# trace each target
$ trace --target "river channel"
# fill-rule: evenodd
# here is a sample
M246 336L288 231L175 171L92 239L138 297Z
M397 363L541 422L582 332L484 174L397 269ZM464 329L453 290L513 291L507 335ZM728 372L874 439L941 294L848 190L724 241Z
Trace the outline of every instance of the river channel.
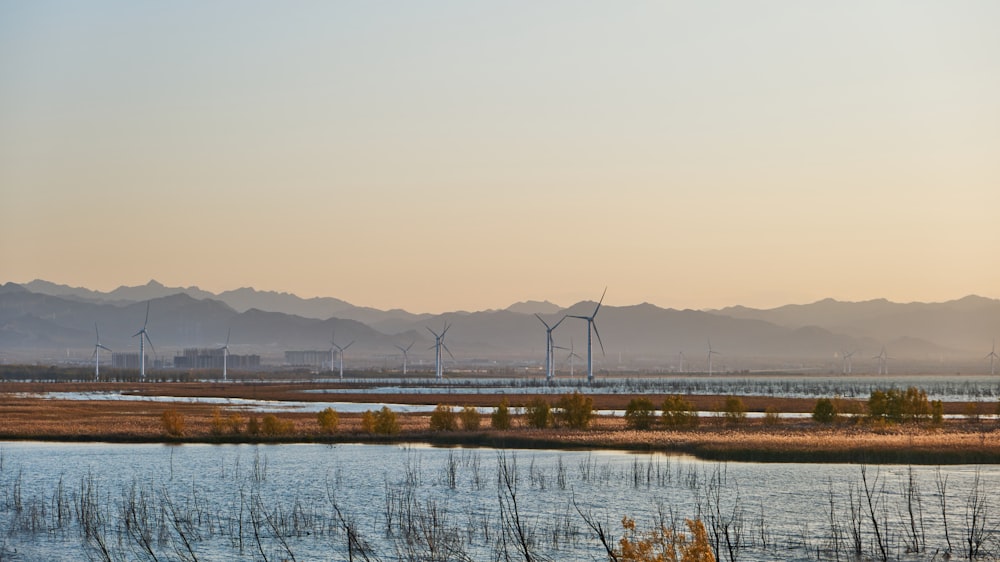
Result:
M349 560L466 560L525 559L522 543L536 560L607 560L593 523L605 530L612 545L622 534L622 517L634 518L640 531L663 525L684 530L684 518L701 518L721 560L851 560L858 548L866 559L941 560L948 549L955 558L964 558L972 545L985 560L998 553L1000 466L907 467L840 464L707 463L687 456L614 452L434 448L422 445L251 445L67 444L0 441L0 560Z

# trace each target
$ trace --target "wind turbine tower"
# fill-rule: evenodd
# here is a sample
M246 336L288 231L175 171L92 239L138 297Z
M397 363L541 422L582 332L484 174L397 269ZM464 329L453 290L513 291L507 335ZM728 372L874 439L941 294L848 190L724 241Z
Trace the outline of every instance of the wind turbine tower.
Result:
M852 358L855 353L854 351L850 352L843 351L841 352L842 364L842 374L852 374Z
M564 316L557 322L551 326L537 313L535 315L538 319L546 328L546 356L545 360L546 372L546 381L551 381L554 376L554 346L552 332L567 318Z
M403 356L403 366L402 373L405 377L407 373L408 351L411 349L415 342L411 342L408 346L404 347L397 344L393 345L402 352Z
M229 344L231 333L231 327L227 333L227 339L225 345L218 349L223 351L224 362L223 360L222 381L227 383L227 366L229 351Z
M338 351L339 363L339 378L342 380L344 377L343 365L344 351L354 343L354 339L345 346L339 346L335 341L335 336L332 331L331 340L331 345ZM331 371L332 369L332 351L331 353Z
M150 303L148 300L145 320L142 329L132 336L134 338L139 336L140 344L140 377L141 381L145 382L145 371L144 348L144 341L149 343L155 355L155 348L152 343L150 338L149 338L147 330Z
M570 343L569 354L567 357L570 363L570 377L573 378L574 376L574 366L575 368L574 358L580 359L580 356L574 352L574 347L572 337Z
M95 328L96 340L93 357L95 360L95 382L99 382L99 368L100 362L99 351L102 349L111 352L111 349L105 346L100 343L99 332L98 327L95 321Z
M888 375L887 361L888 357L886 353L885 346L883 346L879 354L872 358L878 360L878 375Z
M434 332L431 328L427 327L427 329L435 336L435 343L433 347L435 350L435 376L436 380L443 380L443 359L441 351L444 349L454 361L454 357L444 342L445 335L450 328L450 325L446 323L440 334Z
M713 364L712 359L713 355L721 355L721 353L713 350L710 338L708 338L708 375L712 377L713 371Z
M605 354L602 341L596 326L595 319L602 304L604 296L606 295L607 287L606 287L593 313L589 316L569 316L571 317L586 320L588 324L587 333L587 380L588 384L592 383L593 377L593 361L592 334L596 335L603 354Z
M995 350L995 337L993 341L993 346L991 352L986 356L990 361L990 372L991 376L995 374L995 363L996 359L1000 356L998 356Z

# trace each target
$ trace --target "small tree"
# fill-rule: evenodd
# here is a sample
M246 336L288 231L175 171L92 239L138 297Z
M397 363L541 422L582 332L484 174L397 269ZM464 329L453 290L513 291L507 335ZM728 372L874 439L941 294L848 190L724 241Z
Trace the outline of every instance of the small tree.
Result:
M480 428L481 420L480 414L475 407L469 406L465 406L459 414L462 428L467 431L476 431Z
M977 424L981 421L979 405L975 402L967 402L963 409L963 412L966 419L969 423Z
M931 414L926 392L915 387L909 387L905 392L894 388L886 391L880 390L872 391L868 403L869 417L874 420L898 423L910 421L919 422L927 419Z
M646 430L651 428L655 420L654 409L654 404L648 398L640 397L632 399L628 404L624 415L627 429Z
M944 415L944 411L943 402L940 400L935 400L931 402L931 420L933 425L939 426L943 425Z
M183 436L185 429L185 423L183 415L174 409L170 409L163 412L161 417L164 430L168 436L175 437Z
M243 420L242 416L238 413L231 413L227 419L227 423L228 431L232 434L237 435L241 433L243 428Z
M317 422L322 432L329 434L335 433L337 431L339 424L339 415L332 407L328 407L317 413Z
M831 423L835 420L837 413L833 403L829 398L822 398L817 401L812 414L813 421L826 424Z
M397 414L385 405L374 415L374 432L383 435L393 435L400 432L400 425L397 419Z
M510 430L512 417L509 410L508 400L505 396L491 415L491 427L496 430Z
M375 433L375 414L370 410L366 410L362 415L361 424L362 430L367 433Z
M263 417L261 425L261 433L266 436L273 437L289 434L294 431L294 423L290 420L283 420L272 414L268 414Z
M699 420L697 414L694 410L693 405L687 400L678 395L673 395L666 397L661 407L662 412L661 417L664 426L668 428L674 428L697 427Z
M432 413L430 417L430 429L433 431L453 431L457 429L457 419L456 415L449 406L443 404L439 404Z
M211 422L211 433L217 436L226 433L227 425L226 421L223 417L220 408L214 408L213 410Z
M723 416L729 425L739 425L746 419L746 410L741 398L734 396L729 396L724 401L722 409Z
M532 400L526 408L526 416L527 424L531 427L539 429L543 429L549 427L552 423L552 417L551 408L547 401L540 397Z
M779 412L776 407L772 406L768 406L765 410L764 423L767 426L773 426L777 425L780 421L780 417Z
M257 415L251 415L248 422L247 429L247 433L253 436L259 435L260 431L260 423L256 416Z
M561 397L557 405L560 411L559 416L562 422L572 429L586 429L593 415L593 401L592 397L584 395L575 390L572 394L564 395Z

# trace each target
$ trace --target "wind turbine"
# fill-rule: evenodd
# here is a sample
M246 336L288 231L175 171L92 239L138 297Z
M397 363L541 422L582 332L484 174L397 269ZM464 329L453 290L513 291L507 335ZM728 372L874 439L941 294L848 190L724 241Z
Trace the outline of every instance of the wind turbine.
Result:
M712 347L710 338L708 338L708 375L712 377L713 371L712 355L721 355L721 353L714 351Z
M95 321L95 328L96 340L93 357L95 360L95 382L99 382L99 368L100 362L99 351L102 349L111 352L111 349L105 346L100 343L99 332L98 327Z
M843 351L841 352L842 364L842 374L852 374L852 358L856 351L849 352Z
M995 337L993 341L993 346L991 352L986 356L990 361L990 372L991 376L995 374L995 370L994 368L995 364L995 360L999 357L995 351L996 345Z
M402 373L404 377L407 373L408 351L411 349L415 342L411 342L408 346L404 347L397 344L393 345L402 352L404 357Z
M443 380L443 358L441 353L442 347L454 361L454 357L444 342L445 336L450 327L446 322L440 334L436 333L430 327L425 327L435 336L435 343L433 347L435 350L435 376L437 380Z
M339 346L335 341L335 336L333 331L331 337L331 345L337 349L339 358L339 377L342 381L343 377L343 361L344 351L354 343L354 339L345 346ZM332 350L331 351L331 371L332 369L332 363L333 359Z
M886 353L885 346L882 346L881 350L879 354L872 358L878 360L879 371L878 372L879 375L888 375L887 362L888 357Z
M227 364L229 352L229 344L231 333L231 327L227 332L227 337L226 344L219 349L223 352L224 361L223 362L222 379L223 383L227 381Z
M574 376L574 363L573 359L575 358L579 359L581 357L574 352L574 347L572 338L571 338L569 350L569 354L567 357L570 363L570 377L573 378Z
M142 381L145 381L145 371L144 348L144 341L147 341L155 355L155 348L153 345L146 329L148 323L148 319L150 304L148 300L145 320L142 329L132 336L134 338L138 336L140 340L140 377Z
M602 351L602 355L606 355L604 351L603 344L596 326L595 320L602 303L608 287L606 287L593 313L589 316L569 316L571 317L586 320L588 324L587 333L587 347L588 351L587 364L587 378L588 384L592 382L593 378L593 366L592 333L596 335Z
M546 356L545 360L546 364L546 380L551 381L554 376L554 347L552 333L566 318L566 316L564 316L552 326L545 322L540 315L536 313L535 315L538 319L546 328Z

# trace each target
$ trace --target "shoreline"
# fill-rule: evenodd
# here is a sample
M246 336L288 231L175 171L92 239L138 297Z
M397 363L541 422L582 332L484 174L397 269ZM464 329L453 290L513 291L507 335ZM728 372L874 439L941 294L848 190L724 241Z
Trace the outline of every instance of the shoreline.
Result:
M489 414L480 415L481 430L429 431L430 413L398 413L399 433L390 436L367 433L362 428L362 414L340 413L336 433L321 432L314 412L286 412L271 414L286 423L278 434L248 434L246 422L269 414L201 402L64 400L26 395L21 393L68 391L66 383L7 383L0 394L0 440L58 443L268 444L303 443L332 444L351 443L384 444L420 443L431 446L585 450L610 450L683 454L711 461L952 465L957 464L1000 464L1000 425L994 420L947 419L938 427L925 423L884 424L849 418L825 425L808 419L771 421L749 418L734 426L717 417L702 418L699 428L634 430L626 428L623 417L595 415L588 430L532 429L515 413L513 428L502 431L491 429ZM322 385L282 384L273 385L190 383L153 383L136 388L135 384L81 384L72 390L131 391L145 396L224 397L323 402L325 396L301 392ZM359 403L411 403L495 407L505 395L390 394L337 395ZM810 412L815 405L815 399L742 396L747 411ZM594 409L621 409L634 395L594 395ZM162 416L167 411L177 412L185 421L180 437L166 434ZM721 401L720 396L685 396L697 407L710 410ZM539 396L554 403L555 395L506 395L512 408ZM974 403L954 402L945 404L946 413L961 413ZM236 431L219 429L220 416L237 418ZM981 414L993 414L995 402L980 402ZM865 404L859 400L843 400L842 404L856 410ZM658 403L660 395L642 395Z

